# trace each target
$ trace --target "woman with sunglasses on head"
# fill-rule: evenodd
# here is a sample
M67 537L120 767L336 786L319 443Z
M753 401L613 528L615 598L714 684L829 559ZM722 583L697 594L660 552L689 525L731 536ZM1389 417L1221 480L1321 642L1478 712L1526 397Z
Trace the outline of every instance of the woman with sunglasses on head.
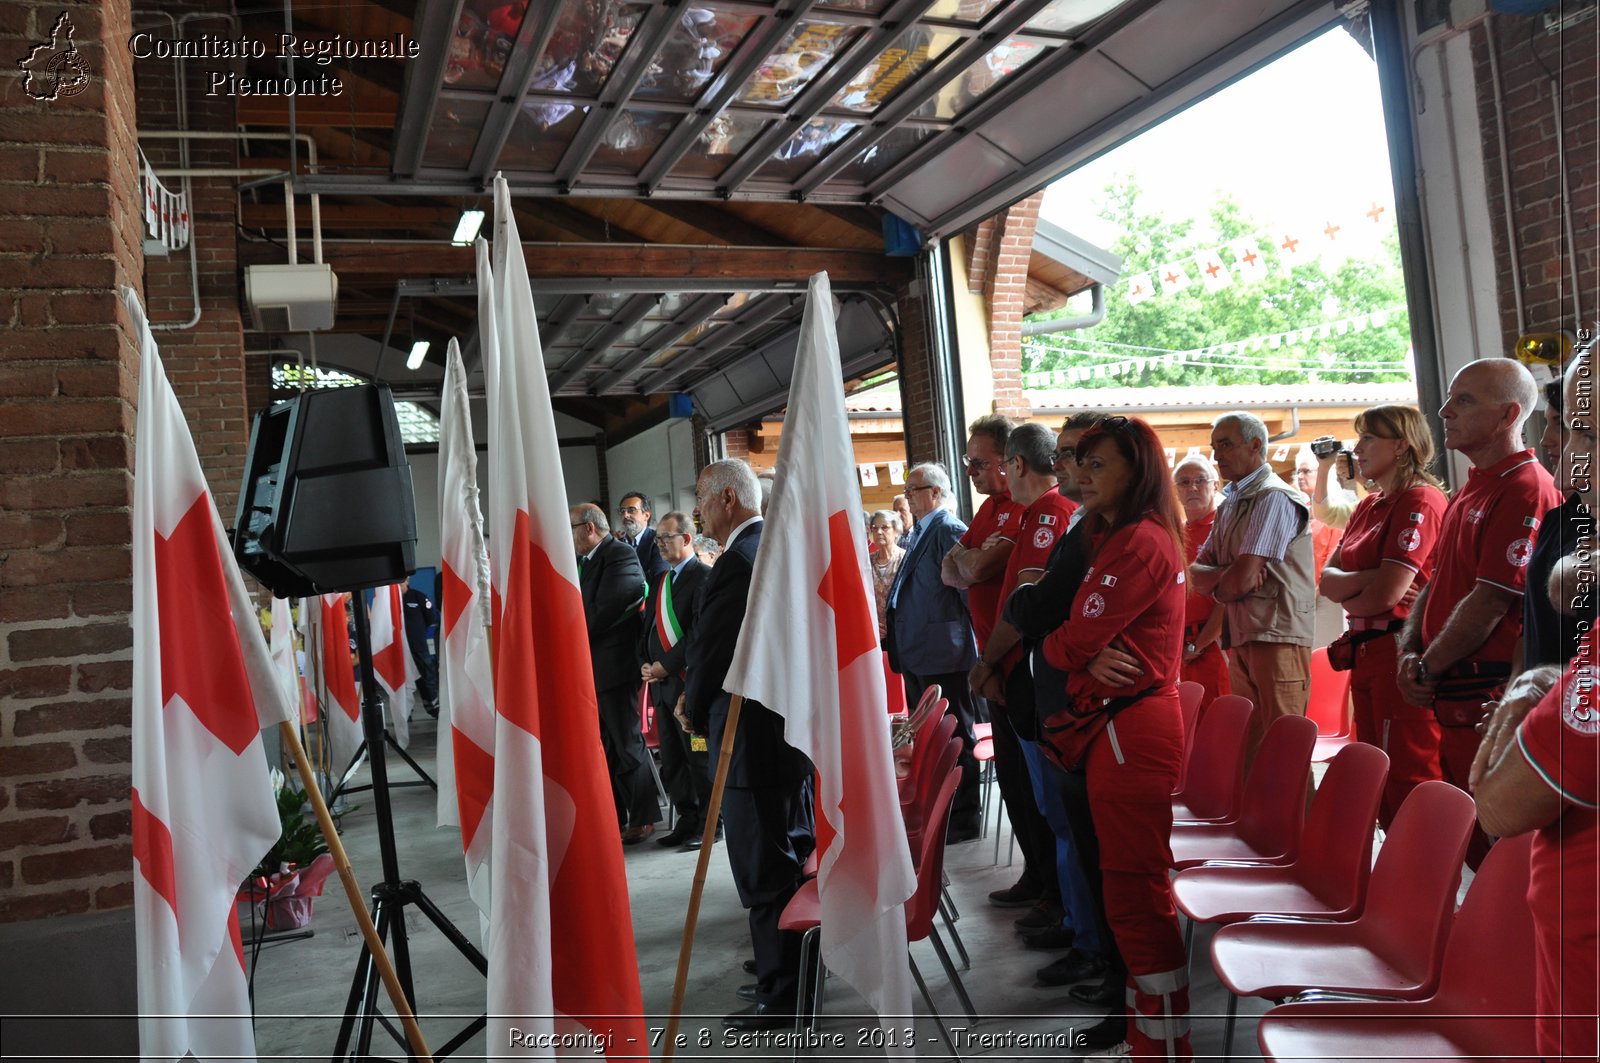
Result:
M1177 691L1183 648L1186 572L1182 518L1159 437L1143 420L1112 416L1086 431L1075 448L1085 533L1089 538L1089 568L1075 592L1068 620L1044 640L1045 659L1068 674L1067 691L1073 707L1043 722L1047 740L1064 766L1084 765L1091 814L1098 837L1107 921L1129 971L1128 1012L1109 1017L1100 1027L1125 1024L1126 1038L1102 1059L1128 1056L1190 1060L1187 958L1169 886L1171 793L1176 786L1184 745ZM1104 1044L1103 1029L1090 1028L1085 1037Z
M1396 637L1418 592L1431 577L1437 540L1447 499L1427 468L1434 456L1432 436L1419 410L1411 407L1384 404L1364 411L1353 421L1358 438L1353 452L1361 477L1377 487L1358 503L1321 577L1318 593L1345 608L1349 629L1328 648L1332 667L1350 671L1355 739L1382 748L1391 758L1379 819L1386 830L1405 797L1421 782L1441 778L1439 725L1432 709L1407 704L1396 684L1397 652Z

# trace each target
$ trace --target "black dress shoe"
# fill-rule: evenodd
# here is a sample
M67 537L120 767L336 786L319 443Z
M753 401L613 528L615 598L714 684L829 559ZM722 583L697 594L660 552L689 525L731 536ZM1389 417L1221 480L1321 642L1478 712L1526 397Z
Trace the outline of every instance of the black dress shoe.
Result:
M1075 943L1075 931L1061 926L1023 933L1024 948L1042 950L1057 950L1070 948Z
M1099 983L1074 985L1069 991L1069 996L1075 1001L1094 1007L1110 1007L1125 999L1125 986L1124 982L1104 981Z
M755 959L750 959L743 962L742 967L745 973L751 974L755 974L757 970Z
M980 826L977 822L967 823L959 823L953 822L947 827L946 845L959 844L979 838L981 834Z
M660 846L669 848L684 844L691 837L698 836L698 831L691 831L678 826L655 841Z
M1127 1039L1127 1027L1126 1016L1120 1012L1107 1017L1096 1024L1081 1029L1074 1027L1072 1031L1074 1049L1084 1051L1096 1051L1118 1045Z
M993 891L988 894L988 900L994 906L1002 908L1031 908L1039 901L1041 892L1037 886L1024 881L1020 881L1004 889Z
M734 1031L752 1031L774 1029L793 1026L795 1019L793 1007L760 1003L756 1003L722 1018L724 1027Z
M1106 961L1100 956L1078 949L1073 949L1064 956L1036 972L1039 983L1048 986L1069 985L1103 977L1107 966Z
M748 983L738 987L736 994L739 999L754 1003L758 1001L758 989L759 983Z
M1042 899L1035 903L1031 910L1013 923L1016 929L1026 937L1044 930L1061 927L1065 915L1059 904Z

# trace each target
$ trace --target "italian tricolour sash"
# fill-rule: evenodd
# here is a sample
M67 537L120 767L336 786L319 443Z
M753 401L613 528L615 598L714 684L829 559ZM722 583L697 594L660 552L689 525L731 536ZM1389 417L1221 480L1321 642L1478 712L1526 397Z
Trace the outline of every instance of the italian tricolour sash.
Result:
M664 649L672 649L682 637L682 626L676 615L672 600L671 587L671 572L663 573L655 620L657 636Z

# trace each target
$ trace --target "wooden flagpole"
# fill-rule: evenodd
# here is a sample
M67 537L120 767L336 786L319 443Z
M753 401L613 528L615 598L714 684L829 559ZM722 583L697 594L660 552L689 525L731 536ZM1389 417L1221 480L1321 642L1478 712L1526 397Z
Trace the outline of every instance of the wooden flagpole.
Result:
M663 1062L674 1058L675 1044L686 986L700 906L714 844L732 751L741 715L743 699L741 695L733 694L724 729L705 822L684 928L668 1018L663 1039Z
M397 1014L400 1018L413 1054L420 1063L432 1063L432 1059L393 966L367 910L362 892L318 785L308 759L294 726L288 720L279 723L281 737L291 750L305 791L309 799L362 934Z

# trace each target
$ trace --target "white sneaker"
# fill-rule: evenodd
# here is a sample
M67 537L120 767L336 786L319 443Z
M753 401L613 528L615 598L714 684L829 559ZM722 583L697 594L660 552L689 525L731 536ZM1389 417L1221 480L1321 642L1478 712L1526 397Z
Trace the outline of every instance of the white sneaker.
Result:
M1123 1041L1101 1052L1082 1057L1090 1063L1118 1061L1130 1059L1132 1054L1131 1043L1127 1041Z

